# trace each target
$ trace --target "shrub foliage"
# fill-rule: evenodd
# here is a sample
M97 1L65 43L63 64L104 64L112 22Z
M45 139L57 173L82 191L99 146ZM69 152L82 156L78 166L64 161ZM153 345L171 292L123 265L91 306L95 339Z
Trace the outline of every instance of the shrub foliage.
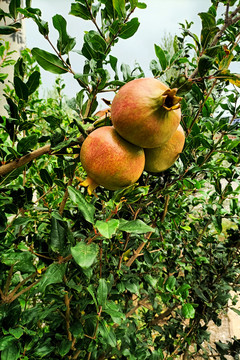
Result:
M68 34L66 19L57 13L52 20L59 37L56 44L51 43L48 25L41 17L41 9L31 8L31 0L20 8L20 1L11 0L8 13L0 12L0 18L11 18L12 24L0 28L2 36L18 31L21 17L35 22L39 31L53 49L51 53L36 47L24 50L14 65L10 59L9 44L1 40L0 53L2 66L14 66L14 77L10 87L5 75L0 75L0 81L5 82L6 114L0 117L0 240L0 348L2 360L69 359L152 359L191 359L200 354L203 359L215 358L224 359L227 354L239 359L240 340L235 338L227 343L218 342L214 344L209 342L208 324L210 320L220 327L222 313L230 308L239 314L236 304L240 281L239 272L239 141L239 75L231 71L231 64L240 63L240 4L238 0L211 0L207 10L199 14L201 21L201 33L197 35L191 32L191 21L181 25L181 33L175 36L171 50L154 43L155 57L150 64L152 76L164 80L170 88L177 87L182 100L182 125L186 134L186 144L178 161L165 172L155 175L144 172L138 183L123 190L109 191L100 186L92 197L79 184L86 175L79 160L80 147L85 137L96 127L112 124L110 116L96 117L96 112L104 106L101 97L109 105L108 95L130 80L145 76L140 64L132 70L128 64L119 64L118 59L110 54L117 41L125 41L136 33L140 21L133 15L136 8L144 9L146 4L137 0L77 0L71 4L70 14L78 18L80 23L92 21L92 30L83 33L83 44L81 50L76 50L76 39ZM40 74L39 66L62 77L56 80L55 93L43 100L39 95ZM65 101L64 84L68 76L73 76L80 85L75 98ZM72 69L69 54L75 50L84 61L83 69Z

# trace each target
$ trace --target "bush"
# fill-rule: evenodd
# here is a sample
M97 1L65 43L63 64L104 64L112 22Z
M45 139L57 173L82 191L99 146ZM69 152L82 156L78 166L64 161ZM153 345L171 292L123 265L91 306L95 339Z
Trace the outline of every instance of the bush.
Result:
M238 358L240 349L239 338L225 343L210 344L207 325L211 319L218 327L221 323L220 315L230 307L239 314L239 310L235 309L239 287L239 129L237 120L240 116L239 95L239 75L228 70L232 62L239 62L239 11L239 1L212 0L209 9L199 14L202 22L201 36L191 33L191 23L182 24L182 31L173 41L174 54L155 43L156 58L151 61L150 68L154 77L165 81L170 88L178 87L181 96L182 124L186 134L186 144L180 157L170 169L156 175L143 172L139 182L122 190L110 191L99 186L92 197L79 184L86 176L79 160L80 147L86 136L97 127L111 124L109 113L99 118L96 113L100 106L98 98L108 91L116 92L126 82L145 75L140 65L133 69L126 65L119 66L118 59L110 54L114 45L134 35L140 23L133 15L135 8L146 8L145 2L112 0L79 0L71 4L70 14L78 17L80 22L91 20L94 29L85 33L80 54L85 60L84 68L75 72L70 65L69 54L75 47L75 39L66 33L66 19L59 15L53 16L53 25L59 33L59 39L51 54L38 48L24 50L14 66L13 88L5 86L8 116L0 116L1 165L0 170L0 239L0 298L0 350L2 360L29 359L157 359L190 359L200 354L203 359L214 357L224 359L226 354ZM38 92L40 77L39 66L58 75L68 73L76 79L81 89L73 100L64 101L64 81L57 77L54 94L47 99L41 99ZM25 7L18 7L18 1L11 0L8 14L0 13L1 17L10 17L14 23L0 29L2 34L16 31L16 18L29 18L36 23L41 34L51 43L47 22L42 21L40 9L32 9L28 0ZM2 65L9 60L5 55L9 50L2 40L1 48ZM219 5L224 6L223 15L217 16Z

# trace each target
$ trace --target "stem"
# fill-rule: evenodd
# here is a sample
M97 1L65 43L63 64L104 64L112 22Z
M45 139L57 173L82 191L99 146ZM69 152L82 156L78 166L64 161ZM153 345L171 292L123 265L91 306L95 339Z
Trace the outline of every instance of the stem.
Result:
M72 74L74 76L75 76L75 72L73 71L71 67L63 58L61 54L55 47L49 38L47 34L45 37L45 38L49 43L50 45L53 49L59 58L68 69L68 72ZM78 78L76 78L76 79L80 85L81 86L85 88L90 92L90 90L88 86Z
M64 208L66 204L68 197L69 193L68 195L68 186L71 186L73 181L73 178L70 178L67 185L62 201L59 207L59 214L62 215L64 210Z
M49 153L51 148L50 144L48 144L30 153L25 155L18 159L16 159L13 161L0 167L0 176L3 176L11 172L16 169L25 165L36 158L44 154L45 154Z
M87 0L85 0L86 5L88 10L91 17L91 19L93 23L97 29L102 38L106 41L105 37L98 25L95 18L94 18L90 7Z
M219 31L218 31L213 39L212 43L210 44L209 48L216 46L216 45L226 29L230 26L234 24L240 20L240 15L235 17L240 11L240 6L238 6L231 14L229 17L228 12L228 7L226 10L225 20L223 25ZM194 79L198 72L198 65L197 67L189 77L189 79ZM203 54L200 56L201 57Z

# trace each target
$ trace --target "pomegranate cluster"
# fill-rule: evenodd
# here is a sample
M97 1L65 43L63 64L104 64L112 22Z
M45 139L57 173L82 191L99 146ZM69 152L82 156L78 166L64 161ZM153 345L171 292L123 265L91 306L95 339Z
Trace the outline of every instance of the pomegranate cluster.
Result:
M87 179L80 184L87 187L90 194L99 185L111 190L115 190L124 188L136 182L139 178L144 170L154 174L165 170L171 166L177 159L183 148L185 140L185 134L180 124L181 116L180 102L181 98L176 95L178 89L171 89L157 79L151 78L143 78L133 80L122 86L114 98L111 107L111 116L112 126L105 126L98 128L88 135L81 147L80 158L83 167L87 174Z

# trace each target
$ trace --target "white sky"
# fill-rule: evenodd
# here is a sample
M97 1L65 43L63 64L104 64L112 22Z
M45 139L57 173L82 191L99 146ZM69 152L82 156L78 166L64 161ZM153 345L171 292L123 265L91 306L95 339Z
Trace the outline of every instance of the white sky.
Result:
M123 63L129 64L132 69L136 60L140 64L144 71L146 76L150 76L149 65L150 61L155 58L154 44L160 44L164 33L180 34L180 28L179 23L185 23L185 19L194 22L191 31L195 33L200 37L201 22L198 13L203 11L207 11L211 4L210 0L147 0L148 5L146 9L137 9L132 17L139 17L140 26L136 34L131 38L126 40L120 39L113 49L111 54L117 57L119 65ZM70 10L72 0L32 0L32 7L39 7L42 11L42 19L49 22L50 32L49 37L55 45L59 34L52 26L52 18L56 13L64 16L67 21L67 30L70 36L76 37L77 43L75 49L81 50L84 32L95 28L91 21L86 21L68 14ZM29 48L38 47L50 52L53 52L47 41L38 33L37 26L31 19L26 19L26 25L27 45ZM65 93L70 97L74 96L81 89L77 83L70 74L64 74L63 78L66 84ZM77 73L82 73L84 58L76 54L71 55L72 69ZM43 87L51 89L53 83L56 76L46 71L42 71Z

